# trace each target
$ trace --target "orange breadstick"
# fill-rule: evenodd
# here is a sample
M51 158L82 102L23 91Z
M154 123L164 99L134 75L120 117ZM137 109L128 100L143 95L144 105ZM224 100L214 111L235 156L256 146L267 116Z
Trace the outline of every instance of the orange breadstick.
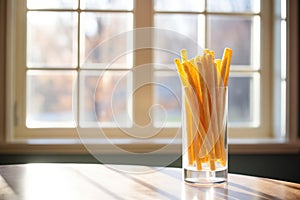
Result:
M185 94L185 101L186 117L186 121L187 131L186 129L187 135L187 139L188 157L188 161L189 165L193 165L194 160L195 158L194 154L193 139L193 131L192 126L193 126L191 110L192 105L191 104L189 101L188 103L189 99L191 102L192 98L190 96L188 85L188 79L182 65L179 60L180 59L175 59L174 61L177 67L177 70L179 74L179 76L183 86L184 86L186 91ZM190 103L190 105L188 104L189 103Z
M188 60L187 53L186 49L182 49L180 53L181 55L181 61L182 63L187 61Z
M188 84L188 82L187 78L188 80L186 73L185 73L182 65L179 60L180 59L175 59L174 61L177 67L177 70L182 84L185 88Z
M194 154L193 137L193 125L192 120L191 108L188 103L188 99L186 99L190 97L186 96L189 94L186 94L185 97L185 103L186 119L186 123L185 121L187 128L186 126L187 142L186 140L188 151L188 161L189 165L193 165L194 159L195 161Z
M198 170L202 170L202 163L206 163L210 168L212 170L216 170L216 161L222 166L227 166L226 149L224 139L226 131L226 115L224 117L226 101L226 88L222 87L228 85L228 81L230 69L230 64L232 56L232 49L226 48L223 54L222 60L218 59L214 60L214 52L205 48L203 56L198 56L194 59L188 60L186 49L181 50L181 63L179 59L175 59L175 61L181 82L185 89L185 93L186 127L188 155L188 165L195 165Z
M217 111L219 110L218 103L217 93L218 91L218 86L217 88L218 82L217 71L214 60L213 61L213 56L211 51L208 51L210 52L204 54L203 59L204 65L205 65L207 84L208 84L210 100L211 107L210 112L210 118L211 130L207 135L207 137L210 137L210 142L213 147L210 151L210 166L211 170L215 170L215 162L217 158L221 157L221 151L220 146L218 142L220 133L219 130L218 121L218 115Z
M228 82L229 73L230 69L230 64L232 56L232 50L229 48L225 48L223 55L223 57L221 63L221 78L224 82L224 86L227 86Z
M199 83L196 69L187 62L184 62L182 66L181 63L178 63L178 60L175 59L175 62L179 70L179 74L182 74L181 77L183 80L184 84L189 86L190 91L187 91L190 93L187 93L189 97L188 98L190 101L190 105L195 105L195 102L191 101L194 99L193 96L196 96L198 100L198 103L200 103L199 90L198 82ZM197 167L198 171L202 169L202 165L200 160L198 156L200 139L201 139L199 133L197 133L193 138L193 147L195 154L194 152L195 155L193 156L196 162ZM198 130L199 129L201 124L200 122L196 122L196 126ZM197 109L192 111L197 114ZM185 81L185 76L187 79L187 81ZM194 116L194 118L198 118L196 117Z

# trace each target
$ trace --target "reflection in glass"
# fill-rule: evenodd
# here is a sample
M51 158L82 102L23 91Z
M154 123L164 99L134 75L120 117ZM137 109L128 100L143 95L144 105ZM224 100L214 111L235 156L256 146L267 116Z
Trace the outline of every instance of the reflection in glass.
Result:
M120 64L119 68L127 68L131 67L132 59L132 55L125 56L119 57L129 50L133 43L133 38L124 37L130 35L120 34L126 31L132 30L133 24L133 17L131 13L98 13L91 12L87 13L81 13L81 48L82 46L81 55L81 63L84 65L81 67L95 67L99 68L103 63L103 67L108 67L106 66L114 61L114 65Z
M216 187L196 187L192 185L188 184L182 184L181 191L182 192L181 199L184 200L212 200L231 199L235 199L232 195L228 195L229 192L226 185L219 185Z
M133 0L81 0L81 9L91 9L108 10L132 10L133 8Z
M51 128L58 127L75 127L74 114L72 108L73 92L75 88L76 71L33 71L31 70L27 72L27 96L26 101L27 109L26 120L26 124L28 128L34 128L47 127Z
M158 127L173 126L179 126L181 121L181 85L178 76L175 72L156 72L154 76L154 105L153 109L154 119L154 125Z
M216 0L207 0L207 9L208 11L217 12L249 12L258 13L260 10L260 0Z
M252 37L252 21L253 21L252 17L242 17L220 16L208 16L208 48L215 50L215 58L221 58L223 53L224 48L229 47L233 50L234 53L232 58L232 62L231 64L233 68L235 64L236 65L245 65L245 67L249 67L253 63L251 60L251 52L253 40Z
M76 67L77 45L77 17L77 13L69 12L42 12L30 11L27 15L27 67L41 67L45 68L54 67Z
M130 122L132 118L131 115L131 106L129 106L129 102L132 102L129 96L131 89L131 72L113 71L82 71L80 75L80 127L95 127L99 126L104 127L108 126L111 127L127 127L131 125Z

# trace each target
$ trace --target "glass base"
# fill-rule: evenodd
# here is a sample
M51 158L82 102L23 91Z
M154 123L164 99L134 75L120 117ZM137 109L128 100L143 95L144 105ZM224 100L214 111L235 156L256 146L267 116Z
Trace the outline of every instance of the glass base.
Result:
M217 171L202 171L192 170L184 168L184 178L185 182L197 185L204 185L208 186L220 184L225 183L227 183L227 177L228 171L227 173L227 168L222 169Z

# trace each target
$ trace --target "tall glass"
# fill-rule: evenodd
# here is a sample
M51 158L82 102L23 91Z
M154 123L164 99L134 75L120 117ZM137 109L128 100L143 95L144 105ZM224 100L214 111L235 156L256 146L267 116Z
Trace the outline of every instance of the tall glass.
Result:
M184 180L189 183L200 185L212 185L227 182L228 166L228 156L227 133L227 111L228 87L220 87L208 88L204 91L199 88L195 92L191 87L187 86L183 88L183 92L182 131L183 146L182 165L184 172Z

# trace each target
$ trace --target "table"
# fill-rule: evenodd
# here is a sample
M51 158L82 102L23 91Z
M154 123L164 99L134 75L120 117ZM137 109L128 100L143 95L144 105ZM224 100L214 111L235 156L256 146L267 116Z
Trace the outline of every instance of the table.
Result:
M119 200L132 199L184 199L188 200L193 199L261 199L265 200L270 199L300 199L300 184L281 181L271 179L254 177L234 174L229 174L229 179L228 183L217 187L196 187L183 182L182 179L182 170L178 168L166 168L126 165L78 164L26 164L22 165L6 165L0 166L0 199L8 200L21 199L29 200L46 199L52 200L63 199L81 199L91 200L98 199L115 199Z

